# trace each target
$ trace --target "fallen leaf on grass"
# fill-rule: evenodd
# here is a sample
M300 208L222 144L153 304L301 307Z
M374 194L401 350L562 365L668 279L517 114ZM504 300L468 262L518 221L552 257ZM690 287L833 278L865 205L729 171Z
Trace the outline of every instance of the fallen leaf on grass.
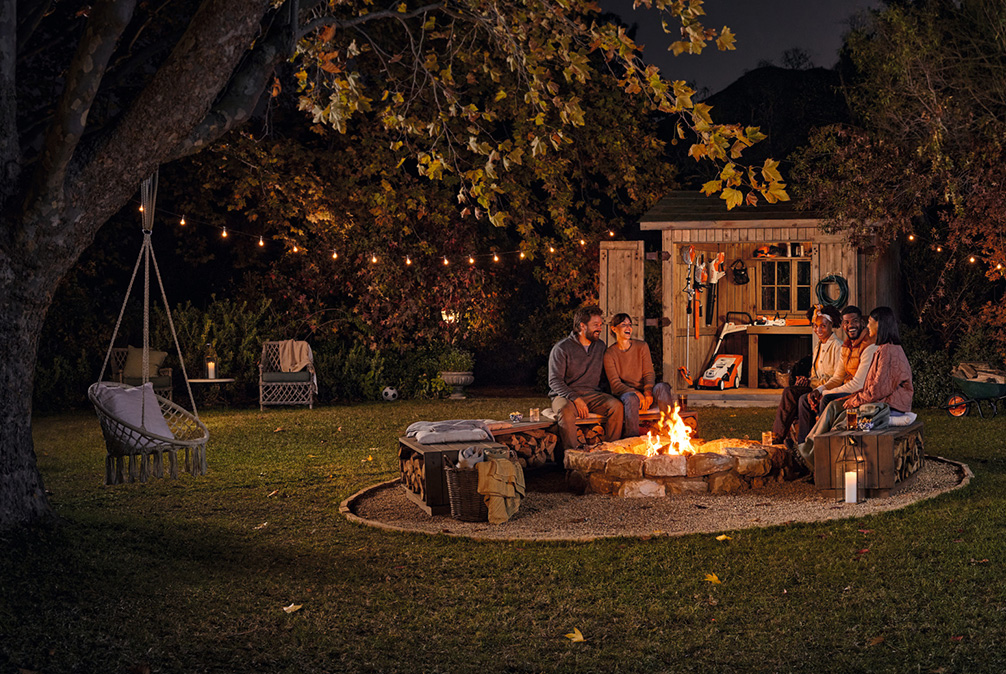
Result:
M955 636L951 637L951 640L955 642L959 642L963 640L964 636L963 635L961 636Z
M989 562L989 559L985 559L977 560L971 557L970 562L973 565L980 564L984 564Z
M725 541L732 540L732 538L731 537L724 534L722 534L716 537L717 542L718 541Z
M267 498L270 497L277 495L279 492L279 490L278 489L271 492L267 495Z
M372 455L367 455L369 456L365 459L362 459L361 462L368 462L373 461L373 459Z
M951 542L957 543L961 543L964 542L964 539L958 538L959 539L955 539Z
M873 530L869 529L859 529L858 532L864 534L868 534L873 533Z
M282 608L287 613L292 613L301 609L302 605L292 603L289 605Z
M263 523L254 527L254 530L259 530L265 528L268 524L268 522L263 522Z
M870 550L867 548L863 548L865 549L860 549L856 551L857 556L858 555L863 555L869 553Z
M881 636L878 636L873 638L868 642L868 646L876 646L882 644L885 640L885 638Z
M722 584L720 580L715 573L705 574L704 580L713 584Z
M584 642L585 640L582 634L578 628L574 628L573 632L563 635L572 642Z
M287 430L281 427L278 427L272 432L276 433L281 432L285 432L283 431Z

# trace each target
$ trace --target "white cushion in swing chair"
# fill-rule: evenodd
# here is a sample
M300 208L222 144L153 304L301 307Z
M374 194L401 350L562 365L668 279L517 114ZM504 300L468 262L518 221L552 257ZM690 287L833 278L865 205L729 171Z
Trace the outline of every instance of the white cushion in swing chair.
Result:
M148 382L142 386L136 387L108 386L100 383L96 389L96 397L109 414L119 420L135 427L145 429L148 433L165 438L175 438L162 413L154 392L152 384Z

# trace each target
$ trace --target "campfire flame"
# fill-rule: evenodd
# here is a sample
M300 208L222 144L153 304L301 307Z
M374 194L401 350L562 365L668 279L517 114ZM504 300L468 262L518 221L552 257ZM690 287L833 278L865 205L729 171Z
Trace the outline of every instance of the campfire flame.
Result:
M678 454L687 456L695 453L691 440L692 429L685 423L679 413L680 406L676 403L670 415L662 410L658 424L659 433L655 437L651 430L646 437L647 456L654 456L658 454Z

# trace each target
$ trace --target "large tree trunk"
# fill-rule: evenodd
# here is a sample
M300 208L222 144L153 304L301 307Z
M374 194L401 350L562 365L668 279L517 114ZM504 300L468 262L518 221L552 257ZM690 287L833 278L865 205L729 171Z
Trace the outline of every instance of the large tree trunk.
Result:
M74 153L83 135L88 110L104 74L105 64L131 15L133 0L98 0L93 11L94 17L82 39L59 104L31 183L11 184L21 166L17 143L11 143L13 111L12 23L15 0L0 0L0 120L9 123L0 127L0 178L8 178L0 188L0 481L0 531L39 520L51 513L37 465L31 431L31 404L39 335L56 287L108 218L127 203L143 180L162 163L195 152L247 119L287 45L281 35L257 36L269 0L204 0L174 50L116 125L82 152ZM254 43L255 49L242 65L242 58Z

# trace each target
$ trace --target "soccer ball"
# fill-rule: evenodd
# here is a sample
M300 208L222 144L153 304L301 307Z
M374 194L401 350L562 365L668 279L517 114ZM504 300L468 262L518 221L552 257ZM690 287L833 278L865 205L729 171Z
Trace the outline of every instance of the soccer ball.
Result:
M389 386L384 388L382 392L382 398L388 402L392 402L398 399L399 395L398 391L394 388Z

